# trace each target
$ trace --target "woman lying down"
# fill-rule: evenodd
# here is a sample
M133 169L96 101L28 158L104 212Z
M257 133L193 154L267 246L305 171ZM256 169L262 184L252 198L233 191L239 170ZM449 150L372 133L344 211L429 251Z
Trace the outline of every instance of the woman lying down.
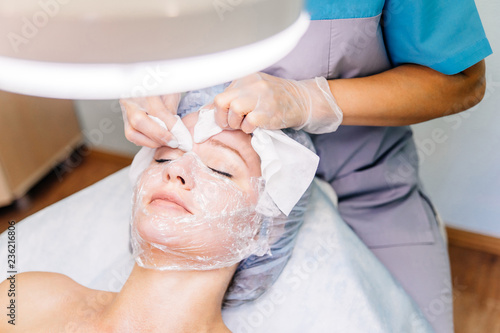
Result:
M279 275L291 252L295 236L302 221L307 192L287 217L279 212L263 183L261 158L251 145L251 136L240 131L224 131L198 143L194 143L189 152L164 146L155 150L153 159L139 178L134 190L131 226L131 237L133 252L136 262L131 274L120 292L116 293L89 289L78 284L65 275L42 272L29 272L16 276L19 293L16 301L19 317L14 327L5 320L0 321L0 332L109 332L209 332L229 332L222 319L221 310L223 304L230 306L254 299L264 292ZM181 119L193 137L199 113L193 113ZM1 304L7 304L8 279L0 285Z

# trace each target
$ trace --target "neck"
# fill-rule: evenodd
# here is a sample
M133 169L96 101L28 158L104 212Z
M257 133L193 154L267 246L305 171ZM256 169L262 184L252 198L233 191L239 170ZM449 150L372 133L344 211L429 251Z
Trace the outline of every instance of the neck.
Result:
M136 264L130 276L122 289L103 314L104 325L116 331L151 331L174 332L188 332L229 331L223 323L221 313L221 306L224 294L234 272L235 267L206 271L163 271L141 268Z

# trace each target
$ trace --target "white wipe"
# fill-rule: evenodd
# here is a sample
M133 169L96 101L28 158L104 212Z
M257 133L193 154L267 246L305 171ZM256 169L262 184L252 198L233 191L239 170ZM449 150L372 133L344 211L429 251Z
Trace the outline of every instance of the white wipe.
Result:
M168 143L168 146L174 148L178 148L182 150L187 152L192 150L193 144L190 132L184 124L179 116L175 115L177 119L176 123L170 131L170 132L174 137L176 139ZM160 119L152 115L148 115L151 119L157 123L162 127L167 130L168 129L165 123Z
M252 146L261 159L261 170L262 176L266 182L265 190L269 195L280 210L287 216L305 192L311 183L315 175L319 162L319 157L313 152L296 141L289 137L280 130L268 130L257 128L253 133L251 142Z
M319 158L315 153L289 137L280 130L268 130L257 128L253 133L251 142L252 146L259 156L261 160L261 170L262 176L266 183L265 190L279 209L287 216L311 183L315 175L319 162ZM194 142L199 143L204 142L212 136L219 133L223 130L216 124L214 116L214 110L205 110L200 110L198 121L194 128Z
M211 137L221 132L222 132L222 128L217 125L215 121L215 109L200 109L197 122L194 128L194 133L193 137L195 143L201 143L207 140Z
M192 150L193 148L193 143L191 134L187 128L182 121L180 117L176 115L177 121L173 127L170 131L175 138L176 138L179 145L178 148L184 151L188 152Z

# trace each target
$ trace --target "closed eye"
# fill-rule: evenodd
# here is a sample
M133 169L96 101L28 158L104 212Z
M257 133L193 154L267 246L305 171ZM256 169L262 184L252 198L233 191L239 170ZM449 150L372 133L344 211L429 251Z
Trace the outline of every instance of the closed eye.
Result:
M215 172L226 177L231 178L234 176L230 174L229 173L217 170L210 167L208 168Z
M226 172L220 171L216 169L209 167L210 170L226 177L231 178L233 177L233 175ZM163 163L170 162L173 160L169 159L156 159L154 160L158 163Z
M159 163L171 162L173 160L169 159L155 159L156 162Z

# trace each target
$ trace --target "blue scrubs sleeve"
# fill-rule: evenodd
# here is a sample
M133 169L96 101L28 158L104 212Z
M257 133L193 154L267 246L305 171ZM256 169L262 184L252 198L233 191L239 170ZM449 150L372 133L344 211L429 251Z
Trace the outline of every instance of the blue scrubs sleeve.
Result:
M458 73L480 61L493 52L485 35L477 9L473 0L387 0L384 6L383 15L383 25L385 42L391 60L394 66L406 63L420 64L449 75Z

